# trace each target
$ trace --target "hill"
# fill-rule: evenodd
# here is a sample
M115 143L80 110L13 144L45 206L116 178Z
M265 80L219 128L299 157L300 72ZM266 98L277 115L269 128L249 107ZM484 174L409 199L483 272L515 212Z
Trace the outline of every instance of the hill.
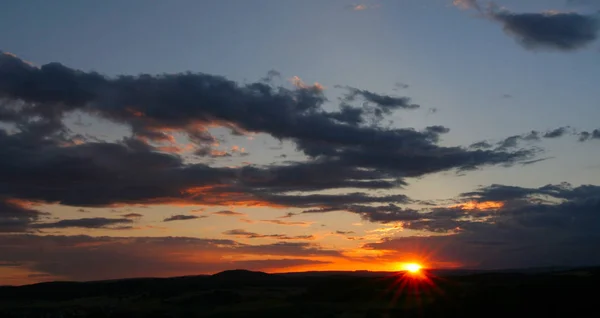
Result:
M600 268L583 268L581 269L546 271L541 272L529 271L477 272L460 274L450 271L445 276L433 271L420 276L405 276L401 273L379 272L319 272L272 274L242 270L231 270L208 276L192 276L168 278L149 278L86 282L56 282L14 287L0 287L0 318L23 317L156 317L335 317L465 317L531 315L551 315L575 317L586 316L586 310L595 310L596 292L600 282Z

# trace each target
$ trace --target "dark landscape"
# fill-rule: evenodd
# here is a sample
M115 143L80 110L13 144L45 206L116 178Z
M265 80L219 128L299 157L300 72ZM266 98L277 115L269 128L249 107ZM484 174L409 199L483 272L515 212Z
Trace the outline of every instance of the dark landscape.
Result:
M375 272L332 272L276 274L238 270L225 271L211 276L196 276L165 278L147 278L89 282L54 282L14 287L0 287L0 317L242 317L481 317L486 316L501 317L535 315L547 315L573 317L592 317L597 297L597 287L600 282L600 267L551 271L536 271L474 272L432 271L419 274Z

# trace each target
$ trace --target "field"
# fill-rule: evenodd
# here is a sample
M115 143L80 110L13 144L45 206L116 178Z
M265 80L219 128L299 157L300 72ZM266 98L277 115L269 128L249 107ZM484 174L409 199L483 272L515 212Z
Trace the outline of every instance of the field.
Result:
M566 271L522 273L514 272L482 272L466 273L430 272L415 276L398 273L371 273L365 272L269 274L239 270L225 272L210 276L202 276L167 278L149 278L91 282L56 282L14 287L0 287L0 318L20 317L132 317L283 317L287 318L304 317L503 317L519 315L544 315L578 317L596 317L595 309L600 273L600 269L592 268Z

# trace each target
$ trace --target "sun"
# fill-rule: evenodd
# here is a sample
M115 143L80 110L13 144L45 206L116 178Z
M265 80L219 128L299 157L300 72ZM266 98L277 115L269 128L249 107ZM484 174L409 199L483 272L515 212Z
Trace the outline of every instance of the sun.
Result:
M422 267L422 266L416 263L407 263L402 265L402 269L410 273L419 273Z

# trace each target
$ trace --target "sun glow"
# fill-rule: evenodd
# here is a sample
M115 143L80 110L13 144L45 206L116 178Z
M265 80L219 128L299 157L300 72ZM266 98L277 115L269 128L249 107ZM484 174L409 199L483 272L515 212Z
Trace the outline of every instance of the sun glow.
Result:
M404 263L406 264L402 264L402 269L410 273L419 273L422 268L422 266L416 263Z

